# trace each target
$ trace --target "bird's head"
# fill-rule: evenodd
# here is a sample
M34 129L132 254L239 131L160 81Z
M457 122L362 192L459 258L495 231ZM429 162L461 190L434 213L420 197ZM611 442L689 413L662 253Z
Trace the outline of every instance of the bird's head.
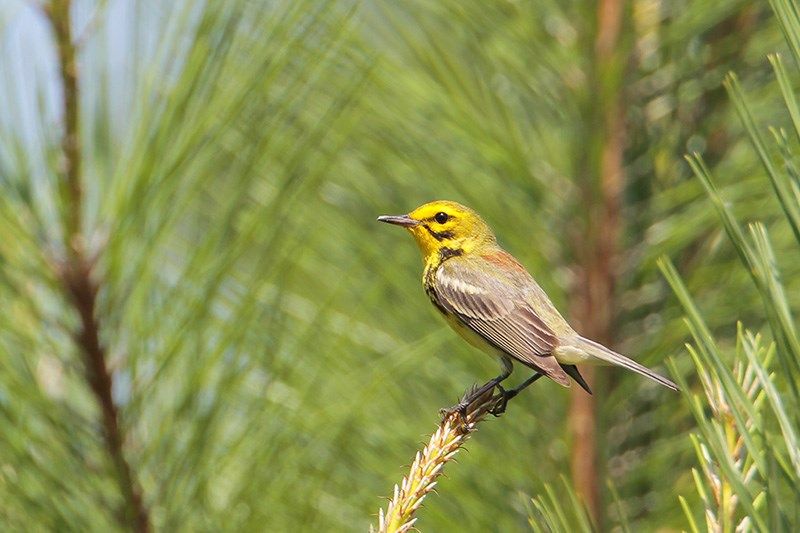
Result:
M496 244L496 240L492 230L474 210L455 202L440 200L424 204L406 215L386 215L378 217L380 221L404 227L412 234L421 250L426 262L433 257L443 253L458 254L470 253L484 246Z

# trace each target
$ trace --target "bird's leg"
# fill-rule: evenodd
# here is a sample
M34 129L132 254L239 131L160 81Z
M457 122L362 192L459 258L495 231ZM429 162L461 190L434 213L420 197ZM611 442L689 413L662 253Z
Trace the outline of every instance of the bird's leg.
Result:
M508 391L504 390L499 384L497 386L502 396L497 403L489 412L496 417L504 413L506 409L508 401L510 400L523 390L543 376L543 374L536 373L517 387Z
M444 417L457 412L466 420L466 410L469 405L487 392L496 387L511 375L513 368L511 361L506 358L502 358L503 368L503 372L483 385L472 390L466 393L459 403L449 408L441 409L440 412Z

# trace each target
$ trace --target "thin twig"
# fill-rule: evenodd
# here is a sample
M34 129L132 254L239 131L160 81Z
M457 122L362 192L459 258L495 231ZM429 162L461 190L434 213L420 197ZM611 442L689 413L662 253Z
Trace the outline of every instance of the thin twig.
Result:
M62 152L58 169L63 176L60 180L66 243L73 256L80 254L81 215L83 203L83 194L81 180L82 162L79 129L79 99L77 61L72 35L71 0L53 0L44 8L50 22L56 40L62 89L62 98L64 118L64 130L62 140Z
M382 533L402 533L412 530L417 519L415 514L428 494L434 489L446 463L454 457L486 414L496 408L502 400L502 394L493 394L495 390L491 389L475 400L466 408L466 417L457 412L445 414L437 429L426 446L416 454L408 475L404 477L400 485L395 485L393 495L385 511L380 509L377 532ZM375 528L371 528L371 532L375 532Z
M76 51L72 33L71 0L52 0L45 9L56 40L62 86L62 101L64 116L64 128L60 169L65 241L68 257L60 263L59 273L64 289L80 318L80 326L75 335L75 341L83 356L87 382L99 405L105 441L125 504L124 512L120 516L133 531L144 533L150 532L150 522L141 491L133 472L123 453L124 436L119 422L120 416L112 396L113 375L107 364L107 351L100 339L101 325L97 317L97 298L99 284L93 274L94 260L88 255L82 231L83 190L81 180L81 151L79 130L80 104Z

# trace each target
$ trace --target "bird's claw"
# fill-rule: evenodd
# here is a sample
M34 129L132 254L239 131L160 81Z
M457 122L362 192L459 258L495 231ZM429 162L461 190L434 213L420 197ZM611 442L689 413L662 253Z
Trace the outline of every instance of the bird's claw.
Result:
M468 410L477 397L475 393L478 389L478 386L474 386L468 390L458 403L448 408L443 408L439 411L443 420L455 414L458 414L460 422L462 425L466 426L468 419Z
M462 423L467 423L467 411L469 407L476 399L475 394L467 393L457 404L448 408L443 408L439 410L440 416L444 419L453 415L458 414ZM500 393L493 407L485 411L497 418L506 411L508 401L516 395L516 391L506 391L499 383L494 386Z
M500 395L492 408L488 410L488 413L496 417L498 417L505 413L509 399L511 399L514 395L507 391L499 384L495 386L499 391Z
M469 404L462 400L462 401L455 405L448 408L443 408L439 410L439 412L443 420L453 415L454 414L458 414L461 422L466 424L467 418L467 408Z

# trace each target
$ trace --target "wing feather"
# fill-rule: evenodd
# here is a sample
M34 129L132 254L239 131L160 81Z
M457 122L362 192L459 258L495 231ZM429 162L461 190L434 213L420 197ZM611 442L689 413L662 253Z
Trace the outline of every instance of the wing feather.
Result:
M551 352L558 344L557 336L538 315L527 300L525 289L526 283L516 283L511 279L489 274L466 261L450 260L442 263L436 271L435 296L442 307L453 313L466 325L490 343L520 362L546 375L562 385L569 386L569 378ZM527 276L532 286L538 288L526 272L514 272L515 276Z

